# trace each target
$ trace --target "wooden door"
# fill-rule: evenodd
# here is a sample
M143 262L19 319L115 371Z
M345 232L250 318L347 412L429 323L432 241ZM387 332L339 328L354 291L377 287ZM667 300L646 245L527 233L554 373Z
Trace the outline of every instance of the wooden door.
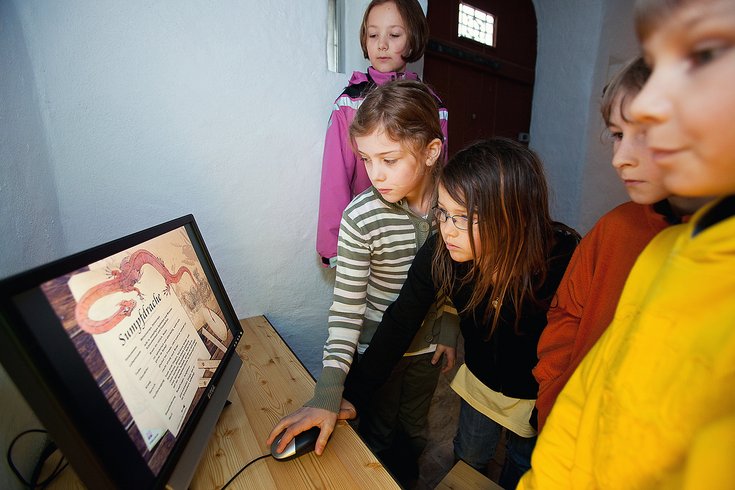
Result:
M505 136L528 144L536 57L537 29L535 11L531 0L466 0L461 2L495 16L495 46L491 47L481 43L458 35L458 25L460 0L429 0L427 17L430 27L430 41L425 55L424 80L433 87L444 102L449 112L449 155L478 139L494 136Z

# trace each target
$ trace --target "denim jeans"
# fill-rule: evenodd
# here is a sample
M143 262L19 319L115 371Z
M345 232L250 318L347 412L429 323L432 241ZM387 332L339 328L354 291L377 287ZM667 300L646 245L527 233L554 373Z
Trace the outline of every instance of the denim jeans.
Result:
M501 435L503 427L474 408L462 399L460 411L458 429L454 439L454 450L455 458L460 459L480 472L486 474L487 466L493 456ZM536 441L536 437L526 438L519 436L510 430L506 430L506 456L498 484L507 489L515 489L520 478L530 467L530 460Z

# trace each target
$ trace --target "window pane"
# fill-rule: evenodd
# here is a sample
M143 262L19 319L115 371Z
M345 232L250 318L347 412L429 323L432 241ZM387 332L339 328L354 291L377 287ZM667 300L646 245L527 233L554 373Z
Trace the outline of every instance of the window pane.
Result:
M493 15L475 8L466 3L460 3L459 8L458 36L470 39L491 46L495 46L495 31L494 26L495 18Z

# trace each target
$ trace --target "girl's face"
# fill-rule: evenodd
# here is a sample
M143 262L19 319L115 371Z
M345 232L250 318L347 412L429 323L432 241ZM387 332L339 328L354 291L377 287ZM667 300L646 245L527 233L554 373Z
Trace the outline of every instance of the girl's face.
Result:
M372 8L367 18L366 33L366 45L370 62L375 69L381 72L400 72L405 71L406 64L402 55L407 55L408 45L408 37L404 22L394 2L386 2Z
M445 218L448 216L454 217L462 228L473 226L473 234L475 250L479 252L481 250L480 243L479 228L473 216L469 215L466 208L455 201L440 183L438 189L437 214L443 214L443 217L439 215L439 227L445 245L448 250L451 257L455 262L467 262L476 259L473 255L468 231L458 229L452 218ZM447 221L442 222L443 218Z
M644 57L652 69L652 74L640 93L631 103L631 116L637 121L647 125L647 145L652 151L653 161L664 171L664 184L671 193L683 196L725 195L735 193L735 89L735 3L731 0L698 0L689 2L673 11L652 33L643 44Z
M365 165L367 173L373 185L386 201L394 203L406 198L409 206L422 202L430 186L429 170L435 162L441 150L441 142L437 139L431 142L424 151L425 158L421 161L403 144L390 138L383 128L379 128L368 135L355 137L355 141L360 157Z
M613 153L612 164L622 180L631 199L637 203L647 205L652 204L667 198L670 194L663 184L663 171L652 162L651 151L646 147L645 126L631 120L628 113L629 103L622 105L623 95L631 96L634 94L620 94L613 103L608 127L613 139Z

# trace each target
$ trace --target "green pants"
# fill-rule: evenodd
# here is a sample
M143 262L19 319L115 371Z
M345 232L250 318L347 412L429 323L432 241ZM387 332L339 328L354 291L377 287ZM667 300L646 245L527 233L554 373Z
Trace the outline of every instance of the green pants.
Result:
M436 387L442 364L431 365L434 352L415 356L403 357L396 366L387 382L378 390L370 407L361 414L358 431L372 451L377 455L394 475L401 481L404 473L408 479L417 477L418 471L417 462L427 443L426 427L428 414L433 394Z

